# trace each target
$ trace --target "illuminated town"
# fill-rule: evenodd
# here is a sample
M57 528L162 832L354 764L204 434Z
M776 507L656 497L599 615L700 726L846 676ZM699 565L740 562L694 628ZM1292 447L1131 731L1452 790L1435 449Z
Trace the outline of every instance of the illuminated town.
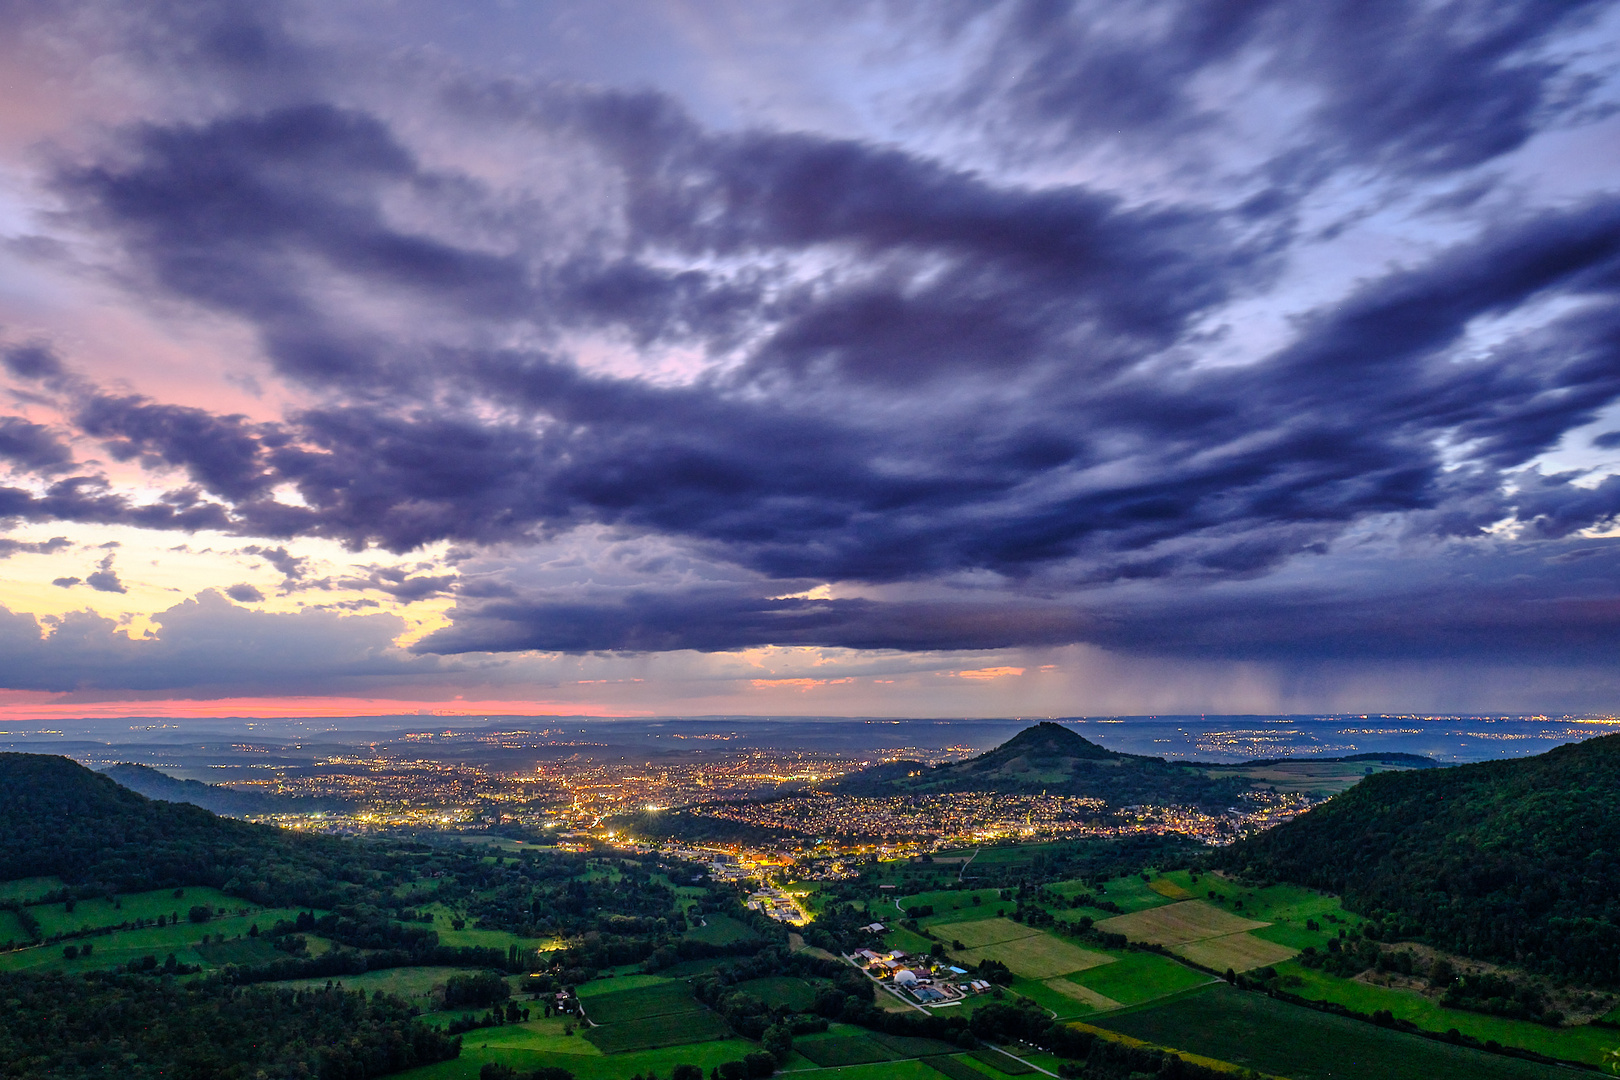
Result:
M322 807L248 815L294 828L338 833L380 833L418 830L484 832L494 828L541 843L616 843L686 852L706 860L721 852L737 860L723 865L728 875L797 863L804 876L839 877L854 874L853 859L898 857L1000 842L1179 834L1219 845L1293 817L1319 801L1297 793L1250 791L1222 814L1174 804L1111 807L1099 799L1056 794L926 793L869 798L824 790L843 774L876 763L823 752L716 749L683 755L681 760L599 760L584 746L576 752L512 771L382 752L338 754L304 767L259 766L252 777L227 781L229 787L300 799ZM645 820L674 813L718 827L704 842L660 840L625 824L627 814Z

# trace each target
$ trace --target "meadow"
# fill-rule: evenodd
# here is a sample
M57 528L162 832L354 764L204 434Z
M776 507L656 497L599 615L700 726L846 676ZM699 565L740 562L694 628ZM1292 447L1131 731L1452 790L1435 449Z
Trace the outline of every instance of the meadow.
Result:
M1548 1080L1568 1074L1565 1070L1444 1043L1297 1006L1219 984L1204 990L1138 1009L1112 1013L1088 1022L1092 1025L1160 1045L1299 1080L1365 1080L1432 1080L1436 1077L1469 1077L1473 1080Z
M1289 984L1284 989L1307 1000L1332 1001L1367 1015L1379 1010L1388 1010L1396 1018L1408 1020L1425 1030L1443 1033L1453 1028L1482 1042L1493 1040L1503 1045L1519 1047L1552 1057L1596 1065L1602 1063L1604 1052L1620 1045L1620 1031L1600 1027L1582 1026L1556 1028L1524 1021L1441 1007L1438 1002L1412 990L1376 986L1354 980L1341 979L1293 962L1276 967L1278 972Z

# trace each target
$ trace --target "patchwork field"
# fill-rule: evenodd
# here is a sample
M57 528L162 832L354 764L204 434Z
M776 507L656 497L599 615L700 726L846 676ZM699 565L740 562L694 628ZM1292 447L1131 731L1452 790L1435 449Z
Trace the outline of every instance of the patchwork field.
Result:
M1105 1016L1089 1023L1132 1037L1298 1080L1430 1080L1437 1077L1468 1077L1472 1080L1553 1080L1569 1071L1439 1042L1300 1007L1219 984L1199 993L1179 996L1162 1004Z
M1237 933L1172 946L1172 952L1204 967L1217 971L1229 969L1240 972L1283 962L1297 954L1297 949L1262 939L1250 933Z
M1070 975L1067 980L1087 988L1128 1006L1150 1001L1214 981L1213 977L1194 970L1165 956L1144 952L1129 952L1119 956L1114 963Z
M750 980L737 984L735 989L754 995L771 1007L784 1006L796 1012L809 1012L814 1002L817 986L806 980L782 976ZM825 982L821 985L831 985Z
M1015 975L1036 980L1082 971L1114 962L1115 958L1107 954L1083 949L1045 933L1038 933L977 948L951 953L952 958L965 965L973 965L989 959L1005 964Z
M994 917L975 921L937 924L930 929L943 941L961 941L966 948L972 949L1039 934L1038 930L1009 919Z
M939 1073L953 1080L986 1080L986 1073L973 1067L961 1058L945 1056L926 1058L923 1063Z
M1234 915L1204 901L1182 901L1097 922L1097 928L1106 932L1122 934L1132 941L1169 946L1257 929L1268 924Z
M1122 1003L1084 986L1064 978L1054 978L1045 981L1044 985L1051 990L1089 1006L1094 1010L1102 1011L1121 1007Z

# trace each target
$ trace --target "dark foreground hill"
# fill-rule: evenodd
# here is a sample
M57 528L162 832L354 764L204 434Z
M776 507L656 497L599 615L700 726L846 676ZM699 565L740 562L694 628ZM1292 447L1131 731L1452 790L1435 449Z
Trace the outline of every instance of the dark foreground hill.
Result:
M223 786L176 778L151 767L130 763L120 763L100 771L123 786L152 799L187 803L204 808L216 814L230 816L293 812L337 808L314 800L249 791L240 791Z
M193 884L211 885L263 903L329 905L353 884L369 876L366 855L355 845L219 817L197 806L149 799L65 757L0 752L0 880L56 875L69 885L126 892Z
M905 793L978 792L1067 795L1099 798L1114 806L1151 803L1193 805L1214 811L1224 810L1253 786L1249 778L1221 774L1209 767L1111 751L1056 723L1044 722L1028 728L988 753L959 762L932 766L916 761L888 763L845 776L832 790L851 795L886 796Z
M1536 757L1419 771L1381 773L1290 822L1223 850L1217 864L1241 873L1313 886L1341 894L1351 908L1378 920L1378 935L1420 937L1433 944L1484 959L1516 962L1561 978L1620 985L1620 734L1561 747Z

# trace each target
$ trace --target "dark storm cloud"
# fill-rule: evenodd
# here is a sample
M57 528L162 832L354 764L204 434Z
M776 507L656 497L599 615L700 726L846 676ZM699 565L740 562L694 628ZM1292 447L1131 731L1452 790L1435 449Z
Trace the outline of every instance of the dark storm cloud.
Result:
M253 585L246 583L239 583L226 588L224 592L226 596L239 603L253 603L262 602L266 597Z
M1110 136L1155 143L1220 124L1219 92L1240 93L1248 69L1275 87L1273 96L1249 102L1251 112L1304 110L1302 139L1283 156L1334 166L1343 160L1420 175L1469 168L1522 146L1550 116L1578 105L1585 87L1544 46L1602 5L1595 0L1455 0L1439 4L1408 0L1342 0L1304 5L1273 0L1230 0L1220 3L1057 3L1050 0L1020 0L1000 5L933 9L923 15L951 37L992 22L994 42L973 76L949 101L952 112L975 112L994 122L998 137L1012 141L1057 133L1066 141Z
M616 595L603 591L573 599L490 600L457 610L453 626L429 635L414 647L417 652L443 654L529 650L572 653L599 651L737 650L765 643L907 650L982 649L1071 642L1086 634L1089 620L1072 609L1056 605L973 603L906 603L766 597L733 587L714 586L660 590L625 590Z
M256 537L320 536L402 552L435 542L521 542L591 524L678 538L708 560L754 571L759 587L659 586L536 598L499 582L481 581L423 651L729 649L768 643L911 649L990 648L1084 640L1198 652L1223 623L1216 599L1197 629L1163 599L1118 617L1089 614L1084 598L1135 586L1222 584L1228 598L1292 560L1326 554L1356 522L1393 516L1416 542L1470 541L1515 516L1526 539L1558 540L1614 517L1616 486L1524 467L1620 397L1620 199L1500 216L1405 267L1371 272L1346 296L1293 319L1290 343L1237 365L1200 364L1212 314L1271 285L1291 225L1280 203L1253 202L1236 214L1127 200L1081 185L1035 187L997 181L909 150L819 135L705 128L660 94L467 82L446 95L457 113L601 170L599 218L571 231L536 209L520 230L472 228L512 212L485 183L423 162L404 130L361 108L315 103L132 129L120 151L58 175L74 221L123 245L132 281L247 322L280 372L300 380L313 402L273 424L100 391L78 390L73 422L117 459L185 472L192 486L137 506L88 475L0 491L0 516L218 529ZM1012 5L992 57L1018 84L983 81L1001 112L1090 132L1125 123L1164 138L1206 123L1189 81L1252 52L1275 77L1307 87L1321 156L1405 176L1461 169L1514 149L1557 103L1558 64L1532 55L1573 7L1389 4L1360 9L1256 4L1166 9L1159 38L1115 43L1079 8ZM560 343L574 332L735 360L682 386L585 371ZM774 599L770 582L898 582L987 573L1011 589L994 603ZM1277 640L1333 642L1382 631L1375 612L1322 621L1318 599L1270 605ZM452 575L382 570L339 583L413 600L453 591ZM1520 642L1481 605L1454 598L1431 606L1483 641ZM290 583L304 574L285 548L255 547ZM19 377L60 372L6 355ZM1495 332L1491 320L1529 313L1522 326ZM271 497L283 483L297 488L299 506Z

